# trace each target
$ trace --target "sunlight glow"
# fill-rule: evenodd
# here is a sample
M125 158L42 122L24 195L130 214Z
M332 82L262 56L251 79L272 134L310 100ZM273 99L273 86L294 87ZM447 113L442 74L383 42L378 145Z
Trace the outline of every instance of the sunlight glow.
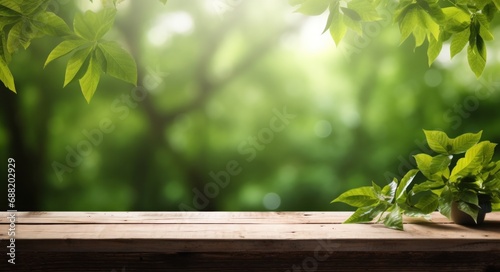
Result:
M161 46L165 44L170 38L176 34L187 34L191 32L194 24L191 15L185 12L174 12L176 13L171 13L160 16L156 21L153 27L148 31L147 36L150 43L155 46Z

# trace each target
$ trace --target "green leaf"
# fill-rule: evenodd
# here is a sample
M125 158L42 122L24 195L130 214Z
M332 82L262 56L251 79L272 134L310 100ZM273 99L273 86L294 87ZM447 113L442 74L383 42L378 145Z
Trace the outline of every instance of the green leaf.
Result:
M401 39L400 43L403 43L409 36L413 31L415 28L419 23L418 10L416 9L416 5L412 4L414 5L410 5L405 9L404 16L399 23L399 26L401 35Z
M423 192L416 194L412 196L412 200L414 203L414 207L418 209L423 213L424 213L428 214L433 212L437 209L439 204L438 200L438 196L431 191L423 191Z
M340 9L342 10L344 15L348 16L350 18L354 21L360 21L362 19L361 17L356 11L349 8L347 8L341 7Z
M0 58L0 79L8 89L16 93L16 90L13 76L7 64L1 56Z
M8 51L7 46L7 39L5 34L1 31L0 32L0 58L3 58L6 63L8 64L11 60L11 55Z
M393 181L386 185L381 191L381 193L384 199L382 200L389 202L390 204L394 200L396 193L396 192L398 185L397 179L394 178Z
M22 11L20 5L22 3L21 1L5 0L0 0L0 5L5 7L20 14L22 14Z
M400 207L396 205L392 207L392 211L385 217L384 221L384 225L390 228L399 230L403 230L403 222L402 213L403 211L399 208Z
M118 43L114 42L107 42L103 43L99 43L99 47L102 51L106 60L107 69L106 73L112 76L135 85L136 85L137 81L137 69L136 64L134 60L129 53L120 47Z
M451 139L450 144L451 142L452 150L451 154L458 154L466 152L467 150L473 146L478 143L482 135L482 131L477 132L479 133L466 133L455 138Z
M440 213L448 218L452 217L451 216L451 204L453 200L453 196L451 191L448 186L445 186L441 193L439 197L439 209Z
M500 10L500 0L493 0L493 2L498 10L499 8Z
M469 41L470 31L467 27L464 31L460 32L457 33L452 36L451 37L450 54L450 58L452 58L463 50L465 46Z
M356 13L362 21L367 22L379 20L381 19L376 9L376 7L371 1L365 0L353 0L349 2L348 1L347 6L348 8Z
M429 44L427 52L428 58L428 65L431 66L432 64L438 56L442 49L442 41L440 36L440 38L436 40L432 35L429 39Z
M29 47L31 39L28 32L29 27L26 27L25 22L21 21L20 21L14 25L9 32L7 39L7 48L9 53L12 54L17 51L22 46L25 50Z
M31 0L29 1L22 1L20 5L21 10L23 15L30 15L34 14L36 10L40 8L46 1L38 0Z
M69 60L67 65L65 77L64 87L71 82L80 70L87 59L92 50L92 47L87 47L79 50L75 52Z
M71 33L70 29L63 19L51 12L40 12L33 18L32 22L35 28L39 31L45 34L53 36L63 35Z
M338 47L343 37L345 36L347 29L344 23L343 15L339 12L337 7L337 10L333 9L329 12L333 12L332 23L331 21L330 29L330 33L333 39Z
M475 145L466 151L465 157L458 160L456 165L451 172L450 181L455 181L459 178L467 176L475 171L478 171L481 166L487 161L491 160L492 153L492 149L494 149L494 144L490 145L491 144L488 140Z
M15 17L19 17L20 13L17 12L11 9L4 6L0 5L0 18L3 20L8 18L5 17L11 17L9 18ZM17 21L17 18L13 18L16 19Z
M449 137L444 132L438 131L424 130L424 131L429 147L434 151L441 154L448 154L451 149L451 145L449 143Z
M423 175L429 179L433 179L432 176L430 169L431 164L432 160L432 156L422 153L420 154L414 155L414 157L416 161L418 169L422 172Z
M487 17L483 14L477 14L476 17L477 22L479 23L478 28L479 26L479 33L483 40L490 41L494 39L492 34L489 30L490 26Z
M439 24L437 24L434 20L427 12L423 10L419 10L418 14L420 19L420 26L427 30L427 32L431 34L436 40L439 39L440 29Z
M475 205L467 203L468 202L459 201L458 204L458 209L464 212L472 217L477 224L477 218L479 211L479 207L478 207Z
M493 0L474 0L475 7L477 7L479 9L483 9L485 5L491 2Z
M444 171L449 168L447 167L450 165L452 156L450 155L438 155L434 157L433 157L429 166L429 170L431 177L430 179L434 179L432 180L438 179L443 175L443 171Z
M403 197L403 196L406 191L406 190L413 180L416 175L419 171L418 169L413 169L409 171L405 174L405 175L401 180L398 186L396 193L396 199L399 201L404 202L405 200Z
M343 21L345 26L348 28L352 29L354 31L360 36L362 36L363 32L362 25L360 20L355 20L345 14L341 17L343 17Z
M83 40L79 39L80 40L66 40L62 42L53 49L47 58L46 63L45 61L44 67L48 65L50 62L68 54L72 51L86 44L88 44L88 41Z
M160 2L163 2L161 3L166 4L168 0L160 0Z
M500 202L498 203L492 203L492 210L495 211L500 211Z
M495 2L491 2L483 8L482 12L486 17L487 21L490 22L494 19L495 14L498 12L498 8L497 7L494 3Z
M445 181L439 180L435 181L428 181L414 185L412 189L412 192L416 194L424 191L428 191L440 189L445 185L444 182Z
M469 65L471 69L478 78L480 77L485 67L486 62L478 51L476 47L474 47L468 46L467 54L468 60Z
M307 15L312 15L310 16L319 15L325 12L329 5L331 1L329 0L306 0L301 3L301 6L295 11Z
M91 56L87 71L86 72L83 77L79 80L82 92L87 102L89 104L97 88L100 78L101 73L100 66L93 56L92 58Z
M371 205L379 202L378 196L374 190L374 188L369 186L352 189L345 192L331 202L331 203L338 202L343 202L351 206L356 207L362 207Z
M384 204L377 204L375 205L363 207L358 208L344 223L356 223L369 222L371 221L378 215L386 209L386 205Z
M73 27L76 34L82 38L91 41L96 41L100 39L110 30L113 25L116 14L116 9L110 8L106 8L96 13L91 11L88 11L83 14L78 14L75 16L74 23Z
M464 190L466 191L461 191L458 196L459 200L472 204L479 207L478 195L474 192L469 190Z
M470 15L462 9L455 7L447 7L442 9L442 10L445 15L446 21L444 26L446 30L454 32L460 32L464 30L469 26L471 22Z
M336 7L335 6L336 5L332 5L334 4L330 5L330 10L328 18L324 28L322 32L322 34L326 32L331 26L333 19L335 15L335 10L331 9ZM338 9L338 5L336 8Z

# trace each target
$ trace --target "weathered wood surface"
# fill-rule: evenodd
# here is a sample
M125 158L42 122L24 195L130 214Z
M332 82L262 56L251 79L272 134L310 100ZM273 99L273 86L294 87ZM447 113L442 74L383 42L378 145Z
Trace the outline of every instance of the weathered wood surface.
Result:
M340 224L352 213L346 212L17 212L16 217L16 266L9 265L6 258L0 265L0 271L214 271L444 271L500 271L500 213L487 214L485 225L473 228L456 225L437 213L433 214L431 222L420 219L405 219L405 232L388 229L379 224ZM6 251L8 227L7 212L0 214L0 233L1 245Z

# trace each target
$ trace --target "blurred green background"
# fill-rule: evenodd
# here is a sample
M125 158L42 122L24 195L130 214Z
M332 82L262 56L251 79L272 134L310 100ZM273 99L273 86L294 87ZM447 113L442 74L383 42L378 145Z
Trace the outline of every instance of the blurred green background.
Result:
M326 18L322 16L310 18L293 12L287 1L169 0L165 6L157 1L126 1L120 4L115 29L106 37L121 42L136 58L139 71L139 89L106 76L102 80L92 101L88 106L76 83L62 89L66 61L59 60L42 69L46 57L59 40L50 37L36 40L28 51L17 52L10 66L16 79L18 95L1 88L0 158L15 158L17 171L16 198L18 210L210 210L233 211L260 210L347 210L347 206L328 203L346 189L370 184L372 179L381 185L412 167L412 155L426 150L423 129L441 129L453 137L461 133L484 130L483 138L500 143L499 83L495 81L500 70L499 40L488 43L488 65L479 81L468 68L465 51L450 60L448 44L430 69L427 64L426 45L413 51L411 39L400 46L399 31L388 12L385 19L370 25L361 39L351 32L338 48L328 34L321 34ZM98 3L91 5L88 0L55 1L54 9L70 22L76 12L100 8ZM494 28L495 37L500 37L500 29Z

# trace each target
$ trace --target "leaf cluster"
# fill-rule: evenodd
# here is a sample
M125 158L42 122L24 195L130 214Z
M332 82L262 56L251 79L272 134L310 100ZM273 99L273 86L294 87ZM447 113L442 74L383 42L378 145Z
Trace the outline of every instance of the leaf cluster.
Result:
M45 66L54 60L69 54L71 55L66 67L64 87L74 80L78 80L85 99L89 102L95 93L102 74L105 73L116 78L135 85L137 81L137 66L131 55L116 42L104 40L104 36L113 26L116 13L116 5L123 0L101 0L103 9L98 12L87 11L83 14L77 13L74 18L72 28L58 15L48 10L49 1L43 0L0 0L0 79L10 91L16 92L16 88L14 78L8 66L12 59L12 55L20 49L26 50L31 44L32 40L46 36L51 36L63 40L52 51L47 58ZM168 0L159 0L164 4Z
M500 210L500 161L492 161L496 144L486 141L480 141L482 132L474 133L467 133L454 138L449 138L444 132L424 130L428 145L437 154L433 156L423 153L414 156L417 164L417 169L411 169L399 182L396 178L390 183L382 188L372 181L372 186L358 188L347 191L331 202L342 202L358 208L345 223L352 223L369 222L379 216L378 221L382 221L387 227L402 230L403 226L403 215L429 218L429 214L437 210L450 219L451 207L452 203L456 202L459 209L477 220L479 211L488 212L492 210ZM454 156L464 154L454 163ZM420 181L416 180L419 175Z
M446 1L430 0L398 0L394 18L394 22L398 24L401 36L401 44L411 36L414 38L415 48L421 46L426 40L428 44L427 53L429 66L433 63L441 51L443 42L450 41L451 46L450 59L467 47L467 57L470 68L478 78L481 75L486 65L487 53L485 42L493 39L490 27L490 23L494 18L500 8L500 0L450 0ZM329 14L325 29L329 31L337 46L346 34L347 29L351 29L359 35L363 35L363 24L382 19L379 11L383 9L388 10L392 2L388 0L289 0L290 4L298 7L297 11L307 15L319 15L328 10Z

